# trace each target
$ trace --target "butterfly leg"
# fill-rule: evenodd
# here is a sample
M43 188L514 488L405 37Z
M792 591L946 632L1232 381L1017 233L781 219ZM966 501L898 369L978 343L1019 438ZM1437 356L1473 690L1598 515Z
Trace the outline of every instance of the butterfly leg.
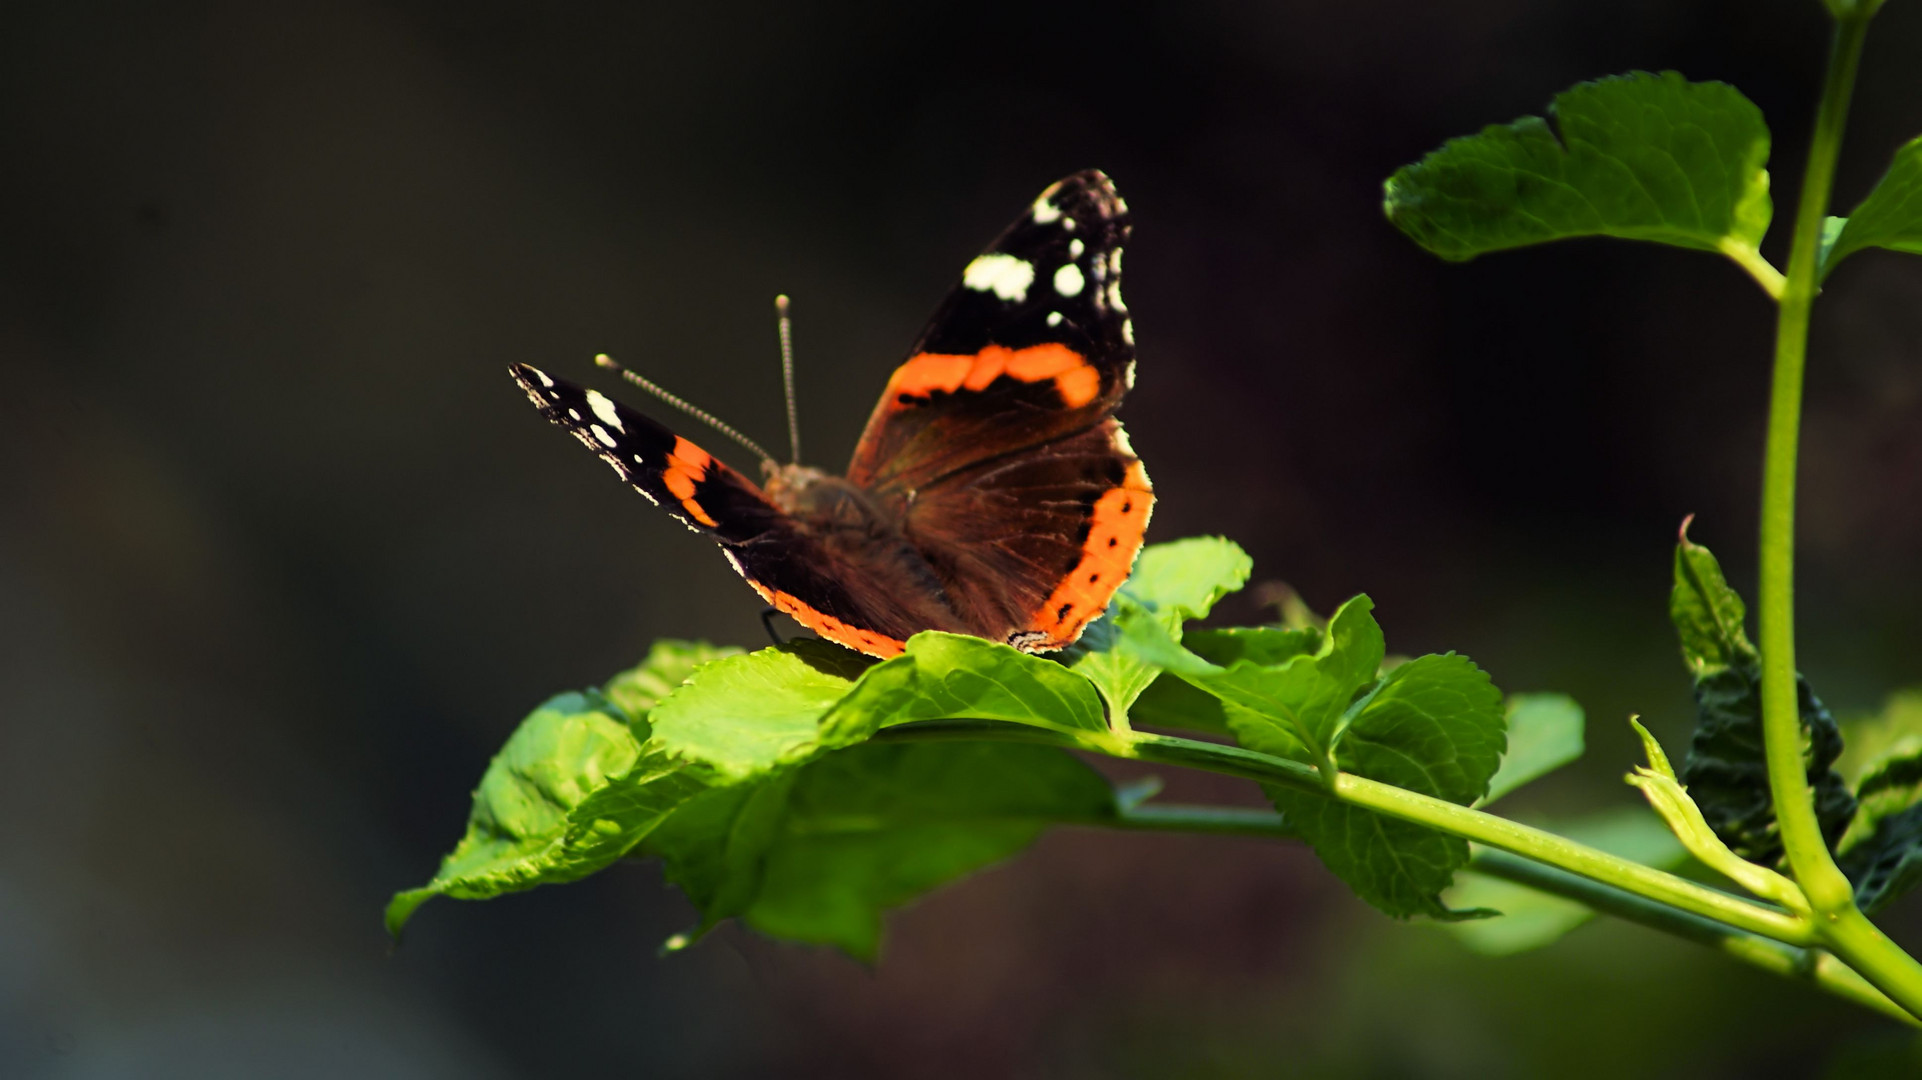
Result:
M761 620L768 634L777 647L786 643L776 629L773 620L779 613L778 609L771 605L763 608L761 612Z

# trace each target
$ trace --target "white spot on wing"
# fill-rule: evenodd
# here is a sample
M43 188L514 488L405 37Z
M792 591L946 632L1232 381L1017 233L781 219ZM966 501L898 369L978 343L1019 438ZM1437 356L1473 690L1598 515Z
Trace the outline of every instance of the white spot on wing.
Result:
M642 455L638 454L631 455L633 462L637 465L645 465L645 461Z
M595 439L610 448L616 447L617 442L600 424L590 424L589 428Z
M1031 216L1037 224L1045 225L1054 223L1062 218L1062 211L1050 201L1050 196L1056 188L1052 187L1048 191L1043 193L1034 203L1031 210Z
M1127 310L1121 296L1120 281L1117 277L1108 285L1107 293L1110 306L1117 311L1125 312Z
M611 400L595 390L587 390L586 399L593 413L608 427L625 434L625 429Z
M1111 441L1112 447L1122 453L1132 456L1136 456L1124 428L1117 423Z
M1127 390L1132 390L1135 384L1136 368L1136 364L1134 360L1130 360L1124 372L1124 385ZM1132 335L1130 330L1129 336L1131 340Z
M1046 320L1048 326L1052 327L1057 326L1062 322L1063 318L1060 312L1050 312Z
M1124 341L1131 346L1135 343L1131 319L1124 319L1121 330L1121 334ZM1132 372L1132 364L1129 371Z
M551 388L555 385L554 380L541 370L537 369L529 368L535 375L541 383L543 387Z
M1083 253L1085 249L1085 244L1078 238L1071 241L1069 248L1071 258L1078 259Z
M582 417L578 410L573 408L568 408L568 414L570 418L577 422L581 421Z
M1057 270L1053 278L1053 286L1056 292L1065 297L1076 297L1083 289L1085 282L1081 270L1074 263L1066 263Z
M1003 301L1023 302L1034 279L1035 270L1032 264L1018 257L1004 253L988 253L977 257L964 269L963 284L969 289L981 292L992 292Z

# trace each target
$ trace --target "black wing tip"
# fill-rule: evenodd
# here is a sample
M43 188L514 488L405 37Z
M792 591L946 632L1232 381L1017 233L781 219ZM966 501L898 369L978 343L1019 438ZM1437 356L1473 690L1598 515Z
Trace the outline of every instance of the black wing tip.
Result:
M1058 180L1044 191L1037 203L1059 200L1056 204L1061 211L1079 217L1090 217L1107 220L1124 219L1128 213L1128 208L1110 176L1101 169L1090 168L1075 172Z

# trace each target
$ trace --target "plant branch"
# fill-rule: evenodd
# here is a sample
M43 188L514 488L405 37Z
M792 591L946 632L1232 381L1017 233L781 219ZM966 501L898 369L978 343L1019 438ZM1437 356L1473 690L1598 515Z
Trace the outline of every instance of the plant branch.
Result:
M1799 947L1815 943L1811 923L1788 912L1733 896L1548 832L1450 802L1343 772L1327 785L1314 766L1237 747L1138 731L1125 738L1101 732L1074 732L986 720L945 720L913 723L887 728L874 737L879 740L914 739L1002 740L1049 743L1123 758L1199 769L1289 787L1345 802L1502 850L1509 851L1739 929Z
M1922 967L1871 924L1855 905L1852 886L1831 857L1819 823L1806 773L1795 661L1793 572L1796 486L1801 408L1811 311L1817 288L1819 244L1864 38L1875 4L1831 5L1836 25L1796 217L1785 281L1780 299L1764 473L1760 538L1759 634L1762 659L1763 732L1773 805L1789 867L1813 908L1815 931L1843 960L1912 1013L1922 1017Z
M1783 944L1596 881L1500 851L1477 848L1470 864L1475 871L1583 904L1593 910L1713 948L1730 957L1792 979L1797 979L1913 1026L1922 1027L1920 1022L1852 969L1826 952Z
M1787 978L1799 980L1910 1025L1922 1027L1921 1022L1828 952L1787 945L1663 903L1522 857L1477 845L1469 867L1480 873L1578 903L1597 912L1710 947L1730 957ZM1299 839L1280 813L1260 809L1176 804L1152 804L1124 809L1115 821L1078 823L1128 830L1241 836L1275 840Z

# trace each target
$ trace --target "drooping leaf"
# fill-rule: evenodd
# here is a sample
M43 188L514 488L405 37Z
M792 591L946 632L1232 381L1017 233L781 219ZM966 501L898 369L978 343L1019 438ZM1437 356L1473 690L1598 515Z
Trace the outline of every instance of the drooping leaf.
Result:
M879 947L883 914L961 876L1020 852L1052 823L1103 823L1116 815L1114 791L1104 778L1068 753L1051 747L996 743L874 743L836 751L776 780L695 798L647 839L641 850L665 857L669 879L682 886L703 913L702 929L736 915L763 932L791 941L835 946L863 960L873 960Z
M1839 846L1841 867L1855 885L1857 904L1871 914L1922 883L1922 692L1912 691L1892 696L1880 716L1848 725L1849 752L1843 766L1853 781L1859 810Z
M703 917L692 933L677 934L672 940L679 946L690 944L723 920L742 914L758 893L767 853L779 830L795 780L804 768L702 792L681 805L641 842L634 853L662 858L665 879L681 888Z
M1205 617L1220 598L1239 590L1247 582L1253 562L1239 546L1221 537L1197 537L1145 547L1132 573L1103 617L1088 627L1081 641L1063 656L1070 668L1095 683L1113 711L1125 716L1143 691L1160 674L1159 668L1132 653L1118 649L1119 619L1151 618L1176 641L1181 641L1185 621Z
M679 687L696 668L712 660L740 654L743 650L733 646L716 646L704 641L661 639L654 643L641 663L617 675L603 686L603 693L636 727L636 736L645 739L648 733L644 725L649 711L665 697Z
M1493 909L1502 913L1499 918L1448 923L1447 929L1473 951L1487 955L1507 955L1547 946L1593 918L1595 911L1584 904L1523 885L1476 872L1472 864L1443 895L1449 907ZM1555 832L1602 851L1661 869L1674 869L1686 860L1686 851L1660 819L1645 808L1631 807L1608 811L1556 827Z
M1572 237L1609 236L1721 252L1747 264L1759 260L1758 247L1773 214L1766 167L1771 137L1759 109L1732 86L1717 82L1691 83L1677 73L1632 73L1577 85L1555 97L1548 120L1532 116L1450 141L1418 163L1402 168L1385 184L1385 209L1390 220L1424 248L1447 259L1462 260L1495 251Z
M1336 760L1342 770L1468 806L1484 795L1504 751L1502 697L1487 676L1466 658L1452 653L1419 657L1390 671L1356 709L1336 745ZM1268 789L1271 800L1329 867L1366 901L1395 918L1423 915L1444 920L1481 917L1485 912L1452 910L1439 898L1470 855L1465 841L1310 793L1277 786Z
M623 718L597 694L568 693L554 698L527 717L492 761L475 792L467 832L426 886L395 895L386 912L388 931L396 936L417 907L435 895L474 900L585 876L620 858L680 803L705 786L669 756L639 743Z
M1694 684L1697 724L1680 779L1718 837L1742 858L1769 867L1779 862L1783 855L1768 782L1760 706L1761 658L1744 631L1745 607L1739 595L1728 585L1712 552L1682 535L1676 548L1670 610ZM1806 739L1807 775L1816 797L1818 819L1831 847L1838 841L1855 811L1855 802L1833 765L1843 747L1835 719L1798 674L1798 703Z
M1511 695L1508 700L1506 725L1507 750L1485 796L1478 805L1485 805L1522 786L1579 758L1585 750L1584 735L1585 716L1581 706L1567 695L1547 693Z
M1872 246L1914 254L1922 254L1922 136L1898 149L1888 170L1869 195L1850 215L1824 254L1821 271L1824 276L1851 253Z
M843 746L863 741L884 726L917 721L954 718L999 720L1070 732L1106 732L1107 724L1100 699L1091 682L1056 662L976 637L928 631L910 637L903 654L869 668L854 688L820 719L820 737L826 745Z

